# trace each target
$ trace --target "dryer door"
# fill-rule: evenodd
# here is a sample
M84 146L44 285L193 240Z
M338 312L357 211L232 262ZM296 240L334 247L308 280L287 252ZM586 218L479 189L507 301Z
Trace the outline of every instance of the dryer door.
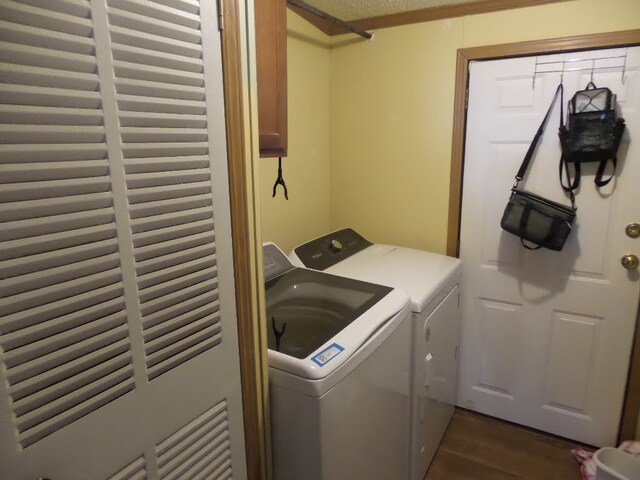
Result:
M418 331L414 338L415 363L414 392L417 397L418 421L413 423L412 478L422 480L443 436L453 413L457 390L458 354L458 343L460 327L459 287L456 285L430 315L416 326Z

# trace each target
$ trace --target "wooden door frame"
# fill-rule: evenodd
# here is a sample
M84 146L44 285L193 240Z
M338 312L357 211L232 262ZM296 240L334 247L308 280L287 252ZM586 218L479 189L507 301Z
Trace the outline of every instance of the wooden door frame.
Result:
M464 147L466 124L466 111L468 95L469 62L473 60L487 60L556 53L565 53L575 51L640 45L640 29L617 32L577 36L459 49L457 53L452 146L447 241L447 254L451 256L459 256L460 236L460 223L464 159ZM634 440L640 407L640 329L637 322L624 405L619 434L619 440Z
M261 246L256 234L255 210L253 186L250 181L252 165L252 152L246 148L245 123L243 99L243 86L247 84L243 76L242 37L240 9L240 0L221 0L224 26L221 32L228 161L236 304L244 425L247 479L264 480L270 478L270 442L269 438L266 363L266 348L263 344L258 323L260 317L260 291L263 287L258 273L262 267L258 262L259 256L257 251Z

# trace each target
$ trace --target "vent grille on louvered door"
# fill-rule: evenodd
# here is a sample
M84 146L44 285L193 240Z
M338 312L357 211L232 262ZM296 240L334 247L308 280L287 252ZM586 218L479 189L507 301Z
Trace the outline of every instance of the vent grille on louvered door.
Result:
M230 441L227 405L226 401L222 401L167 438L156 447L159 471L161 480L177 480L181 479L202 480L214 479L219 480L224 480L232 477Z
M145 457L139 457L128 465L120 470L116 473L108 478L108 480L147 480L146 464L144 458Z
M0 343L20 443L24 448L133 389L134 385L120 266L102 109L96 65L92 24L88 2L60 0L25 0L18 2L3 0L0 4L0 189Z
M148 375L151 379L211 348L221 342L214 226L199 10L195 0L165 0L153 3L142 0L108 0L109 16L119 117L137 275Z

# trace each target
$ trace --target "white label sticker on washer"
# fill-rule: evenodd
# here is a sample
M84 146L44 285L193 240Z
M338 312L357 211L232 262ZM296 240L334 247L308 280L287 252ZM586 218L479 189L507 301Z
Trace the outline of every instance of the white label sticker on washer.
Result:
M340 353L344 351L344 347L343 347L336 343L334 343L323 350L310 359L321 367L322 367Z

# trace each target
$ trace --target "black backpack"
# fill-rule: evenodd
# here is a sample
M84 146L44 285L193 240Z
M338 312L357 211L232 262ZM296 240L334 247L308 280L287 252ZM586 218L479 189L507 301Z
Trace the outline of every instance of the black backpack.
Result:
M584 90L576 92L572 99L568 102L567 125L561 124L559 134L562 150L562 157L560 161L560 180L562 187L565 191L573 191L579 186L580 178L580 164L584 162L600 162L594 181L597 186L601 187L608 184L614 175L617 164L617 152L625 126L624 118L616 118L615 108L616 96L607 88L597 88L591 81ZM562 178L563 162L574 165L575 175L573 181L569 176L568 169L565 169L567 177L567 184L565 185ZM606 166L610 160L613 166L613 171L608 179L603 179Z

